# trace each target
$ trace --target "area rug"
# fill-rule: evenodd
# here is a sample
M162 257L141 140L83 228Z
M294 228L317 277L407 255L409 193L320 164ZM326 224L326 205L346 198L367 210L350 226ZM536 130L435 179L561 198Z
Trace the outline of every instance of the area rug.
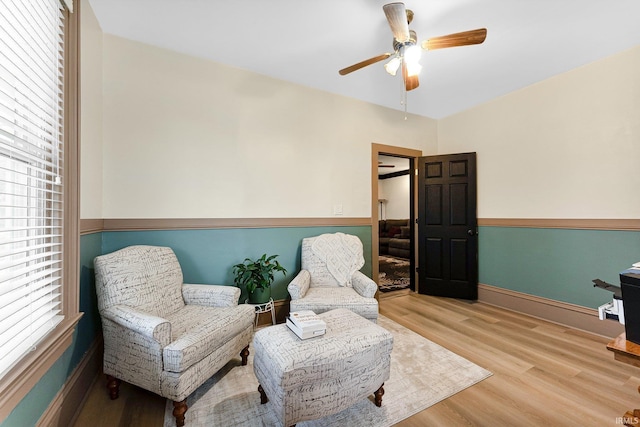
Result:
M379 281L378 283L380 292L387 292L409 288L410 284L410 265L409 260L405 259L381 255L379 257Z
M372 396L339 413L316 420L297 423L298 427L373 427L390 426L421 411L450 396L492 375L490 372L453 353L383 316L379 316L378 324L394 334L394 347L392 353L390 378L384 385L385 392L381 408L375 407ZM215 426L225 427L238 426L282 426L272 412L269 402L261 406L257 380L253 372L252 355L247 366L240 366L240 360L233 360L192 394L187 401L189 408L186 414L186 426L194 427ZM173 408L171 401L167 401L164 423L165 427L175 427L175 420L172 414Z

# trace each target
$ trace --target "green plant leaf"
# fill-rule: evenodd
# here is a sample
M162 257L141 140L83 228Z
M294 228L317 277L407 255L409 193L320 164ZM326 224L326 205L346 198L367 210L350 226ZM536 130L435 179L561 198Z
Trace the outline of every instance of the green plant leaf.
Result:
M234 276L234 284L238 287L245 287L250 294L258 288L264 289L269 287L274 280L274 271L282 272L286 277L286 270L276 259L277 255L272 255L268 257L266 253L254 261L249 258L245 258L244 262L233 266L232 272Z

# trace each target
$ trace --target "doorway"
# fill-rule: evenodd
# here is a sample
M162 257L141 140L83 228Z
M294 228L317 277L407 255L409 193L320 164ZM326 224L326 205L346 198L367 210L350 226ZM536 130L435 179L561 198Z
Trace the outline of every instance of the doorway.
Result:
M412 247L414 243L410 232L411 180L412 161L408 158L379 154L378 159L378 194L379 216L378 228L379 244L379 278L378 287L381 292L391 292L406 289L415 289L415 285L411 281L411 263Z
M374 281L381 287L381 269L380 258L391 258L400 264L403 260L408 261L409 288L415 291L418 283L416 273L417 249L416 245L417 239L415 226L417 189L415 167L416 158L423 156L421 151L407 148L377 144L372 144L372 206L372 269ZM387 179L405 178L409 186L407 193L407 205L403 208L398 205L394 205L389 201L390 194L385 194L384 187L393 189L394 185L381 185L379 177L381 170L384 175L391 175ZM383 221L396 220L398 224L394 223L393 236L386 236L381 240L379 231ZM393 168L379 167L382 160L382 165L397 165ZM407 170L401 171L399 165L407 165ZM389 247L392 237L394 239L390 255ZM401 216L404 218L391 218L390 216ZM385 169L397 169L392 172ZM386 290L391 290L388 286Z

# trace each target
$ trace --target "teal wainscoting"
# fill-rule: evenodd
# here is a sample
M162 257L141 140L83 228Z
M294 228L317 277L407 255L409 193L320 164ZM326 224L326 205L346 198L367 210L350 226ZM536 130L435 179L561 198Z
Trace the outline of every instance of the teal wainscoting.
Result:
M301 242L303 238L326 233L340 232L358 236L364 244L365 266L362 270L370 278L372 274L371 257L371 226L321 226L317 227L240 228L226 229L138 231L113 231L103 232L103 253L108 253L130 245L155 245L172 247L182 267L185 283L223 284L233 285L232 266L243 261L246 257L254 259L265 253L279 255L278 260L287 270L286 278L278 273L272 287L272 296L274 300L286 299L288 295L286 287L300 269L300 256ZM246 297L243 293L241 301Z
M79 361L72 360L73 350L76 344L75 337L71 347L65 351L62 355L39 381L20 402L3 422L1 427L13 427L34 426L58 393Z
M611 292L592 287L592 279L598 278L613 284L619 284L618 273L640 259L640 231L617 231L500 227L483 226L479 231L479 279L481 283L524 293L592 308L596 308L612 298Z
M79 323L74 334L72 345L63 354L1 424L1 427L33 426L40 418L84 356L100 332L100 324L95 295L95 288L93 276L93 258L101 253L102 247L102 238L100 232L81 236L80 241L81 260L79 308L84 314Z
M80 273L80 309L84 314L78 326L77 331L80 356L85 353L97 338L101 336L101 322L97 305L97 299L95 285L95 278L93 266L93 259L97 256L102 254L102 233L95 233L81 236Z

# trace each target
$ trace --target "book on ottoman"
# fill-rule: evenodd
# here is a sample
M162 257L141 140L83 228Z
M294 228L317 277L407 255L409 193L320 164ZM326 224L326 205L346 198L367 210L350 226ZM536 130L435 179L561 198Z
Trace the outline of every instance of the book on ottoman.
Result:
M302 310L304 311L291 312L286 321L287 326L300 338L303 339L324 335L326 331L326 324L320 317L310 310Z

